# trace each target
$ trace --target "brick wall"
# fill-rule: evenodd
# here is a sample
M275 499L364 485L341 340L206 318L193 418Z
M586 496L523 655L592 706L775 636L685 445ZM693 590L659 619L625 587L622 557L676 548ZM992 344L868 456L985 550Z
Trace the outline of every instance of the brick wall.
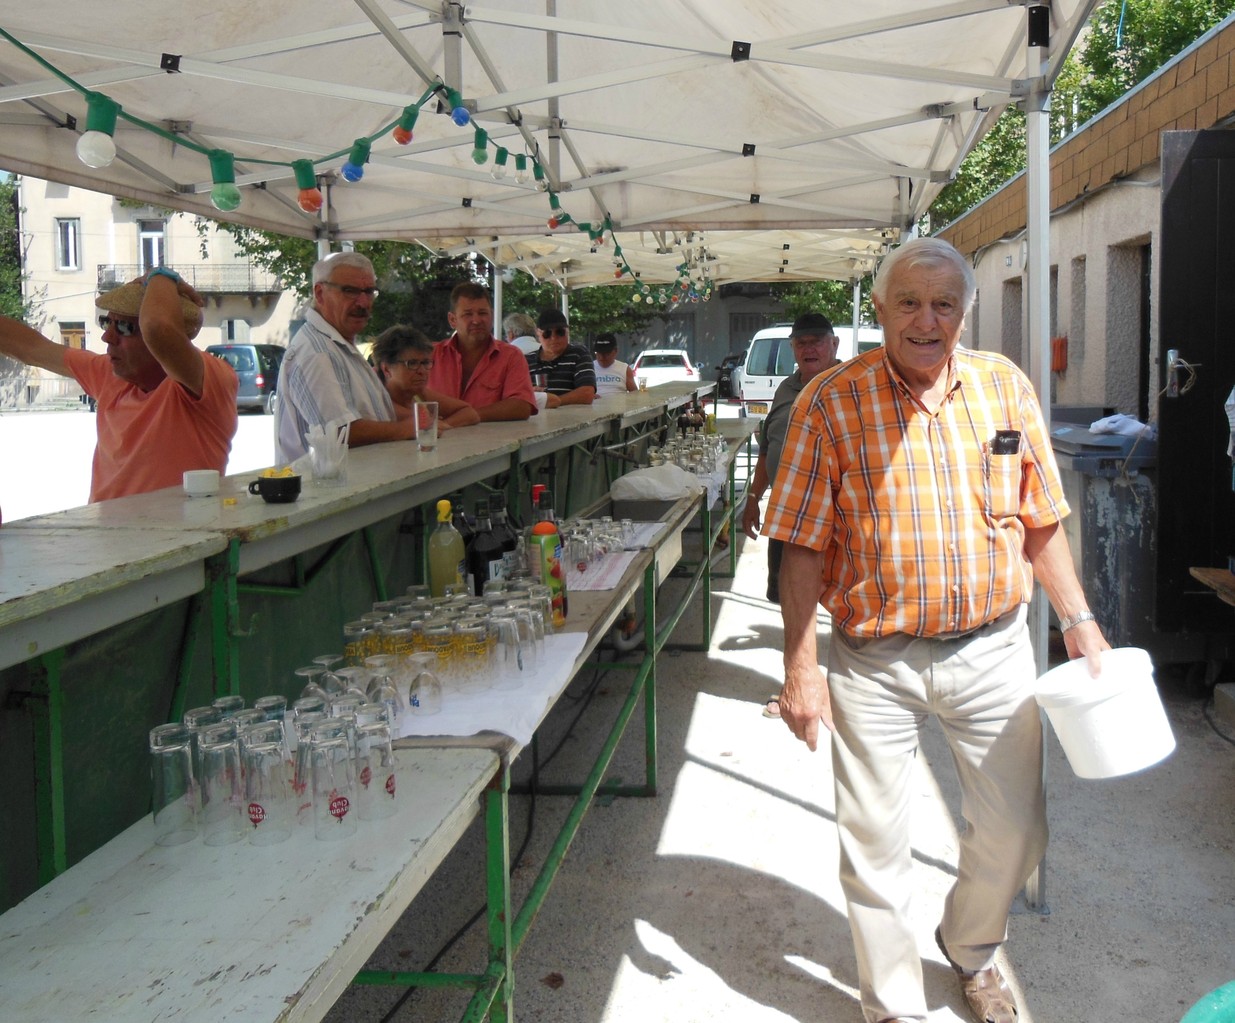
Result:
M1109 182L1158 161L1160 132L1171 130L1194 130L1212 127L1235 112L1235 22L1206 37L1140 85L1079 132L1062 141L1050 154L1050 206L1053 211ZM1026 226L1026 182L1023 173L939 234L967 255L987 244L1020 231Z

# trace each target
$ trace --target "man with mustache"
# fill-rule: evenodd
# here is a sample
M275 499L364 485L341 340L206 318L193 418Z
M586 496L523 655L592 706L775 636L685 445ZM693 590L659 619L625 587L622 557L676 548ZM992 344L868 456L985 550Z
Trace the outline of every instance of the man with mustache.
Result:
M334 253L315 264L312 274L314 304L292 341L281 367L276 435L278 461L284 465L308 453L307 435L310 428L341 420L350 423L349 447L357 447L381 442L414 439L415 422L413 418L398 419L391 400L379 376L356 347L356 337L368 323L377 293L375 272L368 258L356 252Z

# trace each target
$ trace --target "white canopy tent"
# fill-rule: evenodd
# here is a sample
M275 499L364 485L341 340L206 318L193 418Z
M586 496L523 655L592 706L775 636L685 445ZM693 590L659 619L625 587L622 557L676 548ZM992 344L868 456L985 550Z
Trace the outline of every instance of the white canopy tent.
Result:
M694 282L856 279L871 271L879 254L917 221L973 145L1009 101L1044 93L1097 0L912 2L908 0L792 0L771 5L728 0L495 0L483 6L396 0L273 0L265 5L222 0L195 7L145 0L97 4L46 0L0 14L0 168L285 233L333 240L404 239L435 253L475 250L497 265L552 278L567 289L599 283L675 281L686 271ZM113 163L86 167L73 148L87 125L87 92L119 103ZM213 149L232 155L242 203L226 214L211 206ZM309 160L327 201L320 215L301 210L293 163ZM349 183L337 173L357 139L372 143L362 180ZM433 88L405 146L396 143L392 127ZM548 192L513 177L520 156L543 168ZM456 90L473 119L460 127L449 114ZM1038 51L1027 47L1028 23L1050 40ZM499 146L508 152L505 178L492 177ZM478 126L485 131L482 165L474 161ZM547 222L559 210L570 219L552 231Z

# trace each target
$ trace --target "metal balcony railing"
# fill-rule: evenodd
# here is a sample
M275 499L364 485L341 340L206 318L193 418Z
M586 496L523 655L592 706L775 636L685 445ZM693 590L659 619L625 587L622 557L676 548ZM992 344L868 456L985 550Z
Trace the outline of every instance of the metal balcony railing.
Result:
M278 294L286 289L279 276L252 263L206 263L184 267L174 265L170 266L201 294ZM99 291L106 291L144 274L149 268L141 265L129 264L98 264L97 269L97 284Z

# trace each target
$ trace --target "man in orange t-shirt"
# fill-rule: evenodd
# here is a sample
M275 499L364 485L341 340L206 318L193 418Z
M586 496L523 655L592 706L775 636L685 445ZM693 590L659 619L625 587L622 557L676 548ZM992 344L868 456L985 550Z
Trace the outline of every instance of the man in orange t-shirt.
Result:
M90 495L91 502L181 485L183 472L192 469L225 469L237 422L236 403L238 379L229 365L202 352L191 343L201 328L201 296L173 271L159 267L140 278L98 296L96 304L104 313L99 319L108 353L101 355L56 344L19 321L0 316L0 354L77 380L97 404L97 438Z

